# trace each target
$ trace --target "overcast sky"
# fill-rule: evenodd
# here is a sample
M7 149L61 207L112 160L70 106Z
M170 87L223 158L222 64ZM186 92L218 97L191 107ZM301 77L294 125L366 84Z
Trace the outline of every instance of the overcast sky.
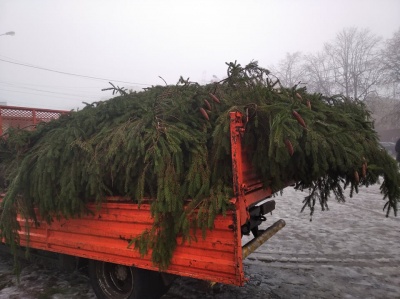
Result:
M0 0L0 34L11 31L15 32L14 36L0 35L0 102L5 102L9 105L58 109L75 109L83 106L82 102L90 102L110 98L111 94L100 89L109 87L108 79L120 86L137 89L153 85L164 85L159 75L169 84L175 84L181 75L194 81L209 82L214 75L222 79L226 73L226 62L237 60L241 65L257 59L263 68L276 64L289 52L314 53L322 49L324 43L332 41L340 30L350 27L367 28L384 39L391 38L394 32L400 29L400 0L259 0L169 1L75 0ZM101 78L106 80L81 77L82 76Z

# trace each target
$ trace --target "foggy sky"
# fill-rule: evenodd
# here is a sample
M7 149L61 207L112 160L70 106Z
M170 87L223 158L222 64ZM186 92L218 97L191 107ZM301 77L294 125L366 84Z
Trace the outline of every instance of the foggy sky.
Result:
M289 52L301 51L305 53L314 53L321 50L325 42L332 41L340 30L350 27L367 28L384 39L390 38L400 27L400 0L337 0L333 1L313 0L188 1L158 1L44 0L0 0L0 34L15 30L15 36L0 36L0 59L27 65L80 75L114 80L117 85L138 90L147 86L164 84L159 75L169 84L175 84L181 76L203 83L209 82L214 75L222 79L226 73L226 62L237 60L241 65L257 59L262 67L266 67L275 64ZM83 106L82 102L90 102L110 98L111 94L100 90L109 87L108 80L98 80L57 73L0 61L0 102L5 102L9 105L58 109L75 109Z

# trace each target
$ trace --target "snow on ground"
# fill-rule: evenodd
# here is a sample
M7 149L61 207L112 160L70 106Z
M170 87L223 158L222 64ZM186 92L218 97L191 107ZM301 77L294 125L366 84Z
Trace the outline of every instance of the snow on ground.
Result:
M322 211L317 208L311 223L309 211L300 212L304 194L288 188L284 191L283 196L275 197L276 209L265 224L265 228L280 218L286 221L286 226L244 261L246 272L249 281L243 288L228 286L222 286L217 289L218 293L211 292L204 298L328 298L400 298L400 216L387 218L382 210L384 203L378 185L367 188L363 188L352 198L348 198L346 203L339 203L332 198L329 203L330 211ZM177 284L170 291L171 296L166 298L197 298L190 290L192 282L184 279L182 285ZM180 297L175 295L175 288L177 294L185 294Z
M67 298L86 299L95 299L96 297L91 287L87 276L82 273L77 271L71 272L58 270L57 268L46 266L42 263L30 263L25 261L21 261L22 270L20 274L19 283L15 274L13 274L13 257L7 252L0 252L0 299L63 299Z
M264 225L264 229L279 219L284 219L287 226L244 261L246 275L249 279L248 283L243 287L216 284L212 289L204 282L187 278L178 278L164 298L214 298L223 299L246 298L392 298L400 298L400 216L387 218L382 210L384 203L378 185L363 189L352 198L348 198L345 204L338 203L333 199L329 200L330 211L321 211L317 208L311 223L308 210L301 213L303 194L288 187L282 196L275 197L276 209ZM37 264L24 264L19 285L12 271L12 261L10 255L2 253L0 257L0 298L51 298L55 299L70 298L95 298L85 274L77 271L70 273L44 267ZM245 242L251 239L246 237Z

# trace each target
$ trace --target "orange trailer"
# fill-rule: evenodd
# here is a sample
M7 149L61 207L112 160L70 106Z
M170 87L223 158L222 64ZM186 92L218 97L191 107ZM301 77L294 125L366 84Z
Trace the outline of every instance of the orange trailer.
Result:
M43 220L37 228L33 222L29 222L29 241L24 218L18 217L21 226L20 237L21 245L40 250L63 254L69 256L89 260L89 273L95 293L100 298L158 298L164 294L175 276L185 276L209 281L242 286L246 281L242 260L286 225L283 220L279 220L263 232L257 228L266 219L264 215L275 209L275 202L265 200L272 195L272 190L263 188L247 158L248 154L242 144L244 125L242 115L238 112L230 112L230 131L234 197L230 200L236 208L225 215L217 216L212 230L208 230L204 239L201 231L193 232L194 241L181 243L179 239L170 266L163 273L151 262L151 253L142 257L138 251L128 246L131 239L151 227L152 221L149 204L135 204L125 198L111 196L99 211L94 205L88 206L94 214L74 219L60 219L48 224ZM58 117L66 111L0 106L0 130L4 136L8 127L30 127L40 121L46 121ZM250 242L242 247L242 235L252 233L255 238Z

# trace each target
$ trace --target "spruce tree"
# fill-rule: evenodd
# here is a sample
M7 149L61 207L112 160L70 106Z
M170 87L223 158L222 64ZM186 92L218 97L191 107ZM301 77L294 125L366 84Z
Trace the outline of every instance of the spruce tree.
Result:
M311 191L304 201L304 208L309 207L312 215L317 204L326 209L331 195L341 202L345 200L344 189L348 187L353 194L360 187L379 183L382 177L381 191L387 202L384 208L388 215L392 210L396 215L400 192L399 164L380 147L370 114L364 104L356 99L349 99L339 95L331 97L308 93L306 88L283 87L254 61L243 67L235 62L227 64L227 78L219 82L203 85L180 78L176 85L154 86L139 92L128 92L112 85L111 89L120 95L107 101L89 104L80 111L70 113L46 124L40 124L34 132L11 129L0 143L0 162L8 184L7 193L1 205L3 211L0 220L1 237L14 246L18 245L16 213L21 213L26 220L36 220L35 206L42 217L50 223L53 219L79 217L87 213L86 204L93 201L100 205L110 196L120 195L140 204L144 198L150 201L154 226L132 240L131 245L144 254L153 249L153 262L163 268L168 267L176 245L176 236L181 235L185 241L190 238L190 229L195 227L203 230L205 237L207 229L212 229L215 216L232 208L229 199L233 197L229 126L229 111L241 111L245 125L243 141L255 170L265 186L278 192L292 182L296 182L296 188Z

